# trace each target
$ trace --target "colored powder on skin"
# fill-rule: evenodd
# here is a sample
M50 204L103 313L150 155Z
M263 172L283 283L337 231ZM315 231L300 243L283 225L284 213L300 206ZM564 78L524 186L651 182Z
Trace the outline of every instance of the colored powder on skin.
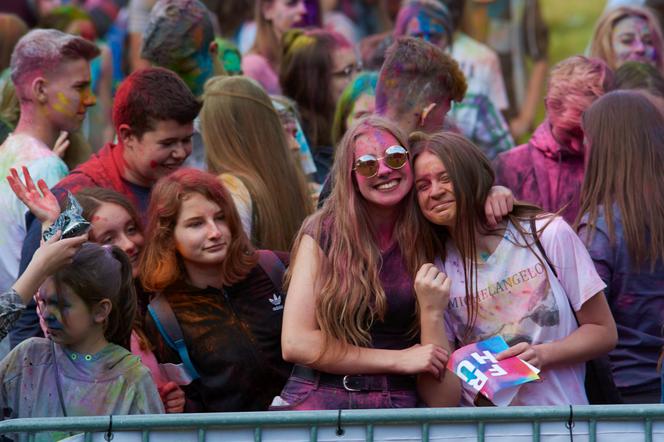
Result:
M58 101L53 104L52 108L56 111L66 116L70 117L74 117L77 113L67 110L71 103L69 99L61 92L58 92L56 95Z
M45 318L48 328L55 330L62 330L64 329L64 325L52 314Z
M310 46L314 45L316 41L314 37L306 35L301 35L294 40L290 48L289 52L297 51Z

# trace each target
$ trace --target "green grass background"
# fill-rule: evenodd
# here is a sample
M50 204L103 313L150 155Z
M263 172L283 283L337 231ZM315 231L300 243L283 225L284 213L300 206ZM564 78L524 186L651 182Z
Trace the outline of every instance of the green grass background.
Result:
M540 0L543 16L549 27L549 56L550 68L560 61L572 55L583 54L592 36L595 23L601 14L606 4L606 0ZM535 121L536 125L543 120L544 116L543 97ZM527 141L528 137L526 138L519 141Z

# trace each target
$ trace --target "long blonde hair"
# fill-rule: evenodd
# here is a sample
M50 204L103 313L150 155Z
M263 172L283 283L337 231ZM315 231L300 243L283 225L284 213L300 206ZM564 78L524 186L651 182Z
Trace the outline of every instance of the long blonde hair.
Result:
M290 153L279 117L266 93L251 80L245 77L216 77L205 83L204 101L200 116L209 171L215 174L228 173L239 178L247 188L251 196L254 210L252 238L257 247L279 250L288 250L302 222L313 210L312 204L303 172Z
M654 14L647 8L635 6L620 6L609 11L600 18L596 25L591 43L590 55L601 59L605 61L611 69L617 69L617 65L612 43L612 36L613 30L616 24L623 19L629 17L638 17L644 19L652 31L653 42L658 54L657 65L658 70L664 73L663 35L658 20Z
M367 346L371 344L370 330L374 321L383 319L387 310L386 295L380 280L381 254L365 200L359 193L353 171L355 141L373 128L392 134L402 146L407 147L406 137L394 124L379 116L371 116L361 120L348 131L339 144L331 174L335 184L331 193L322 208L306 221L297 238L292 252L296 255L302 236L308 235L314 238L323 249L326 256L320 263L317 281L320 287L316 302L316 320L327 342L337 340L346 345ZM416 255L421 248L416 245L419 235L419 228L416 204L411 192L403 200L402 209L395 225L393 236L398 243L410 274L413 277L420 261ZM328 344L322 348L331 348Z

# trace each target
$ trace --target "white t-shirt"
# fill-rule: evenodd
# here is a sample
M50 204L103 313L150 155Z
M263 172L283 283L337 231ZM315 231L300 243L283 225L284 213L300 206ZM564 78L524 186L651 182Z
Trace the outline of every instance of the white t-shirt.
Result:
M467 338L464 337L467 318L464 276L459 253L451 243L447 243L447 256L442 269L452 280L450 299L445 321L448 338L462 346L500 334L510 346L525 341L536 344L561 340L578 328L569 303L577 312L586 301L605 288L584 245L571 228L561 217L555 217L539 236L548 257L559 275L557 279L533 243L532 236L527 235L526 239L533 249L524 246L526 242L513 225L509 224L501 241L492 255L484 262L477 265L477 288L479 307L475 323ZM585 364L581 363L543 370L540 374L542 381L529 383L522 386L510 405L572 405L588 404L584 386ZM462 405L472 405L476 392L463 389ZM539 231L551 218L536 221ZM530 232L529 221L521 225L526 232Z
M11 287L17 278L22 246L26 233L26 227L25 216L28 211L27 207L17 198L11 189L5 177L10 175L9 169L15 167L23 180L21 166L26 165L35 183L40 179L44 179L49 188L53 186L68 174L68 169L65 163L44 144L39 140L27 135L10 135L0 147L0 212L1 216L0 229L0 292L5 291Z
M488 46L476 40L461 32L456 31L450 55L457 61L467 80L469 93L488 96L496 108L502 111L509 107L505 85L499 59L495 51Z

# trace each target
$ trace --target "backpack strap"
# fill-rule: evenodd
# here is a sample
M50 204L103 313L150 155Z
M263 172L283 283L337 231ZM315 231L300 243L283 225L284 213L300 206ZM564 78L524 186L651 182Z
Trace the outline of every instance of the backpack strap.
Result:
M535 219L534 217L530 219L531 234L534 240L535 244L542 256L545 260L556 278L559 279L556 271L547 255L543 246L538 236L536 226ZM578 326L580 323L578 320L576 313L568 296L565 296L568 302L569 306Z
M530 223L531 233L534 240L535 244L542 256L545 260L556 278L558 278L557 273L552 263L548 257L542 244L539 238L537 231L535 219L534 217L530 218Z
M158 293L150 302L148 306L148 311L152 318L159 332L167 345L178 353L186 371L193 380L201 377L195 367L189 355L180 325L167 299L162 293Z
M267 275L279 293L283 290L283 279L286 268L284 264L274 252L270 250L257 250L258 254L258 263L263 270Z

